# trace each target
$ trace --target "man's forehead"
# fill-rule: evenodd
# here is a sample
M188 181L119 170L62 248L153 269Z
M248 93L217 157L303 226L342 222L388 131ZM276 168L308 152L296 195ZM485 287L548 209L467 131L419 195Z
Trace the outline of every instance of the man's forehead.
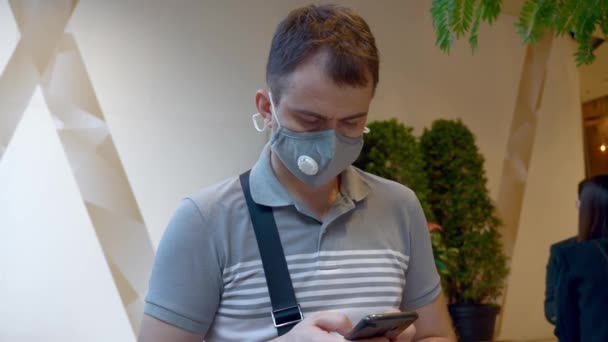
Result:
M366 100L360 96L352 98L349 96L341 96L338 94L318 94L312 95L304 93L292 93L284 97L282 101L283 110L293 113L315 117L324 118L332 118L336 117L340 118L365 115L368 111L371 99L371 97Z
M367 112L373 96L373 92L371 87L358 87L338 85L332 81L327 79L316 82L311 82L308 80L297 81L295 78L287 91L283 93L281 103L287 110L298 111L304 113L308 112L322 114L323 116L343 114L350 115Z

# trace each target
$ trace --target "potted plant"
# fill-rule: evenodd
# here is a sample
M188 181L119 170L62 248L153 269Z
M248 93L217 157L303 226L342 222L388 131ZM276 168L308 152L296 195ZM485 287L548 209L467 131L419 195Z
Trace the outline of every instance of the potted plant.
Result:
M370 132L365 135L365 143L361 154L354 165L367 172L404 184L414 191L421 203L424 212L429 223L429 227L435 260L440 275L446 275L448 271L447 265L449 252L443 241L443 237L440 232L441 227L434 223L434 216L428 201L429 192L428 181L425 169L423 156L421 152L418 140L413 134L413 129L400 123L395 119L384 121L377 121L369 124Z
M429 182L428 199L433 215L443 228L441 232L448 250L456 251L456 255L447 259L447 267L448 271L442 280L452 318L461 341L484 341L493 339L495 320L500 308L494 302L502 293L508 272L507 259L504 253L498 228L501 223L497 216L495 207L489 195L486 176L483 166L484 160L476 145L474 135L461 121L436 120L430 129L425 129L421 138L420 145Z

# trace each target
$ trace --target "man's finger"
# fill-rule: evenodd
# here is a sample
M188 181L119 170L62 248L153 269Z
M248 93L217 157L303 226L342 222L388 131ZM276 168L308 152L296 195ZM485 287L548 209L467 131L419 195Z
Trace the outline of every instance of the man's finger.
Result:
M330 312L326 312L321 314L315 319L313 324L323 330L330 332L336 331L343 336L347 334L352 328L352 323L349 318L345 315L340 313Z

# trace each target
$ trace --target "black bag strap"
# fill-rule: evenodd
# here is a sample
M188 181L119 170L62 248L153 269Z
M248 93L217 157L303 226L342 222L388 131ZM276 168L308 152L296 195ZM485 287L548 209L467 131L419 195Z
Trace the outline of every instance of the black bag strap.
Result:
M277 328L279 337L288 332L292 327L303 319L301 308L296 299L287 264L272 209L273 208L255 203L252 198L249 183L250 170L240 176L240 182L244 193L255 234L262 262L272 307L272 317L274 325Z

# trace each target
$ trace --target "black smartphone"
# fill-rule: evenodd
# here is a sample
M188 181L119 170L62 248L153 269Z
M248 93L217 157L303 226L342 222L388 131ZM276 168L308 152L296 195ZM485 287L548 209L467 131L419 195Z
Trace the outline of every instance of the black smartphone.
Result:
M408 327L417 320L418 316L417 312L396 312L394 313L374 314L366 316L359 321L358 323L344 338L348 340L355 340L379 337L395 338L400 334Z

